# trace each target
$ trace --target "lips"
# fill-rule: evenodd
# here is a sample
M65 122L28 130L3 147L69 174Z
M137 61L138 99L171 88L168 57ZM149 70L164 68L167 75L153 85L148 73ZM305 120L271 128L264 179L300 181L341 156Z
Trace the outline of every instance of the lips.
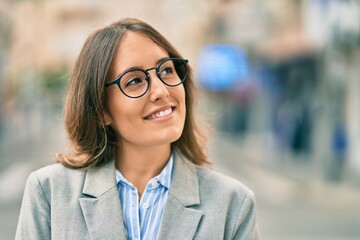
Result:
M172 114L172 113L174 109L173 107L167 107L167 108L160 110L157 111L144 118L146 120L151 120L164 117L169 115Z

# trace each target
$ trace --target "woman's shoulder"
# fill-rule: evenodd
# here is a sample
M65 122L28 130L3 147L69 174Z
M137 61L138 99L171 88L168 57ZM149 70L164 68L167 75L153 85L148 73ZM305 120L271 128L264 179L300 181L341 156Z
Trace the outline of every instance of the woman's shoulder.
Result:
M198 179L201 190L201 188L211 189L212 192L217 193L234 195L238 195L240 197L247 197L253 199L254 195L253 191L247 186L238 180L219 172L212 169L207 168L199 166L197 166Z
M29 177L28 181L33 181L37 182L44 187L46 186L50 187L59 186L63 186L67 183L76 184L76 182L82 182L84 178L86 170L82 169L72 169L65 166L59 163L55 163L41 168L31 173Z
M55 164L48 165L41 168L40 168L34 172L39 178L50 178L69 177L74 177L78 175L82 175L87 171L83 169L74 169L67 167L62 164L58 163L53 163Z

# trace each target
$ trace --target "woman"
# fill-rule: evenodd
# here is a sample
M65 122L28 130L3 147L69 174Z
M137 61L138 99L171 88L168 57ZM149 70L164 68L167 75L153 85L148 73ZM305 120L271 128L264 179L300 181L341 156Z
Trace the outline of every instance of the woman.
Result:
M188 63L163 36L146 23L136 19L124 19L92 33L86 41L76 63L68 92L65 108L65 123L72 149L70 155L58 155L59 163L43 168L32 173L27 181L16 235L16 239L218 239L258 239L255 221L254 198L253 193L240 183L207 169L208 162L201 139L203 139L195 123L193 109L195 90L194 82Z

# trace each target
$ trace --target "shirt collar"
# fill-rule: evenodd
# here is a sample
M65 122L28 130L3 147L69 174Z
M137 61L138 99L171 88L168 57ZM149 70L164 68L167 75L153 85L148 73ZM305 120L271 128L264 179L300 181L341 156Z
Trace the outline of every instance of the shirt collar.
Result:
M172 153L168 162L160 174L153 179L157 179L160 183L160 184L169 189L170 187L171 180L172 176L172 171L173 167L174 157Z
M162 185L164 187L168 189L170 188L170 185L172 176L172 172L174 161L174 154L171 154L170 158L166 165L161 172L161 173L150 180L149 183L155 180L156 181ZM122 174L118 169L115 169L116 180L117 184L122 183L131 187L134 187Z

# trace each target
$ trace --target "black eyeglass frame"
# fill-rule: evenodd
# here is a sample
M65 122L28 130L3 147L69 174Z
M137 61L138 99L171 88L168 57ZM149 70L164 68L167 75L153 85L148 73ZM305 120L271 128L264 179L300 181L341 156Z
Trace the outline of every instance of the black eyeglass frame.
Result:
M175 87L183 83L187 77L188 73L187 68L188 61L187 59L179 58L167 58L162 61L156 66L151 68L145 69L146 70L139 68L132 68L122 73L122 74L112 81L105 84L105 88L111 86L115 84L119 87L120 91L126 96L130 98L139 98L143 96L147 93L150 86L150 75L148 71L155 69L156 71L157 76L166 86ZM133 97L135 96L130 96L121 88L120 83L121 78L127 73L133 71L139 71L143 72L146 76L146 79L145 79L148 83L147 87L143 94ZM167 83L161 78L160 71L160 66L164 63L171 60L172 61L179 61L183 64L184 64L185 69L183 70L185 71L184 76L178 84L172 85ZM179 77L180 78L179 74L178 74L176 66L174 64L174 67Z

